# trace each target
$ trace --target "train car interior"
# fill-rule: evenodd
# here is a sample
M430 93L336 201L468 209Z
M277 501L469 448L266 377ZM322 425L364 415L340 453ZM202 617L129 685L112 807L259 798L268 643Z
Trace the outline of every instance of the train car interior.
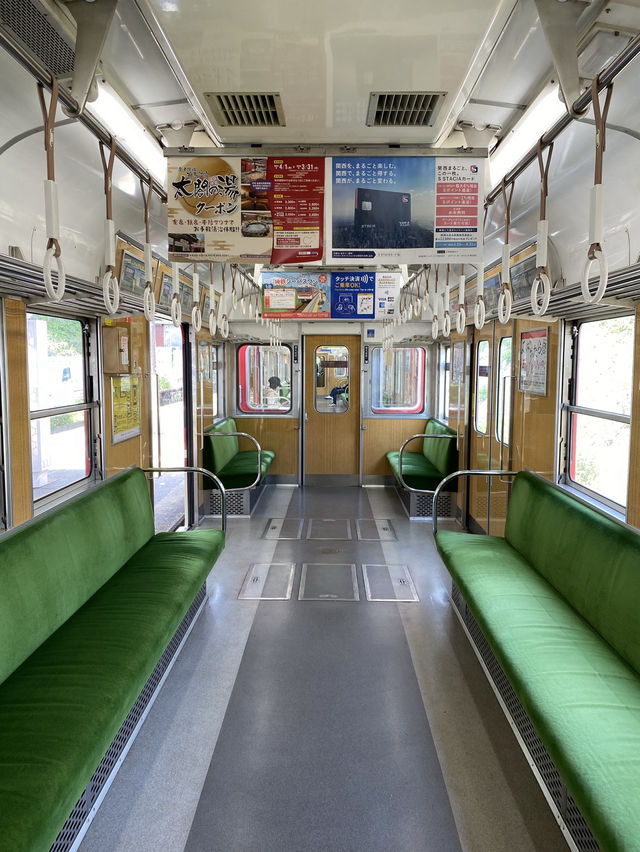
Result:
M319 3L161 0L0 0L0 852L423 852L640 852L640 380L640 3L636 0L480 0Z

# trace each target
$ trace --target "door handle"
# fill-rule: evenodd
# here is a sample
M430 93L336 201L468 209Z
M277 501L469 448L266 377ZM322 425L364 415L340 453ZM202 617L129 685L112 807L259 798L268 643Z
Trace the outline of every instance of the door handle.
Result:
M305 410L304 417L304 421L305 423L309 421L308 415L306 411Z

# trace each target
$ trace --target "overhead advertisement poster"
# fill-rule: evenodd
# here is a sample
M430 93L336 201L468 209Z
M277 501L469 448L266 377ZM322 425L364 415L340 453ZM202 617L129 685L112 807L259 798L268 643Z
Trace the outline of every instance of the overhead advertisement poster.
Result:
M314 319L331 318L331 303L330 280L326 273L312 272L268 272L262 272L263 298L263 314L266 318L281 319Z
M480 263L482 251L482 214L484 178L484 160L464 157L380 157L330 157L326 181L327 214L325 262L335 265L349 262L368 265L431 262L459 262Z
M375 291L376 295L375 319L388 319L393 318L396 314L396 306L399 298L402 285L402 278L399 272L376 272L376 287Z
M376 276L375 272L350 271L331 274L331 318L356 320L363 319L373 319L375 312L375 294Z
M324 158L312 157L278 158L257 157L253 158L202 156L168 158L168 232L170 261L229 261L278 264L311 262L321 259L323 254L324 183Z

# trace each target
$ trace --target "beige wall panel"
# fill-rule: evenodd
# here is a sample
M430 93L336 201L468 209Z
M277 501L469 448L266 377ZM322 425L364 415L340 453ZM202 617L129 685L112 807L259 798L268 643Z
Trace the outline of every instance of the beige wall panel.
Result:
M262 448L271 450L276 453L276 457L269 470L269 475L298 475L299 445L299 437L298 422L297 418L237 417L235 419L238 431L246 432L256 438ZM240 439L240 450L255 450L255 445L247 439Z
M386 453L395 450L399 450L403 441L412 435L424 432L426 419L411 419L371 418L364 420L363 463L363 475L381 475L392 476L392 472L386 459ZM408 451L421 451L422 447L421 442L417 440L408 446Z
M7 347L7 364L10 444L9 445L12 492L13 525L18 525L32 517L31 441L30 436L28 374L26 319L26 308L24 302L7 299L5 303L5 323Z

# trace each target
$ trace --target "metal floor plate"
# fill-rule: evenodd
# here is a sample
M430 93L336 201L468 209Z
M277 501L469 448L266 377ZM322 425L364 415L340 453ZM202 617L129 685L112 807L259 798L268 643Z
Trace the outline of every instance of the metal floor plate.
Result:
M286 518L270 518L263 533L263 539L282 540L299 540L301 537L304 519Z
M241 590L238 596L239 599L259 600L287 600L291 598L295 569L295 563L258 563L252 564L246 576Z
M309 523L306 536L308 540L352 540L351 523L349 519L325 519L311 518Z
M415 602L419 600L415 587L407 566L403 564L388 565L384 564L363 564L362 569L366 596L368 601L382 601Z
M357 536L358 540L383 541L392 541L397 539L392 523L389 519L357 519L356 524Z
M356 564L341 564L303 563L299 594L299 600L334 601L359 601L359 595L356 570Z

